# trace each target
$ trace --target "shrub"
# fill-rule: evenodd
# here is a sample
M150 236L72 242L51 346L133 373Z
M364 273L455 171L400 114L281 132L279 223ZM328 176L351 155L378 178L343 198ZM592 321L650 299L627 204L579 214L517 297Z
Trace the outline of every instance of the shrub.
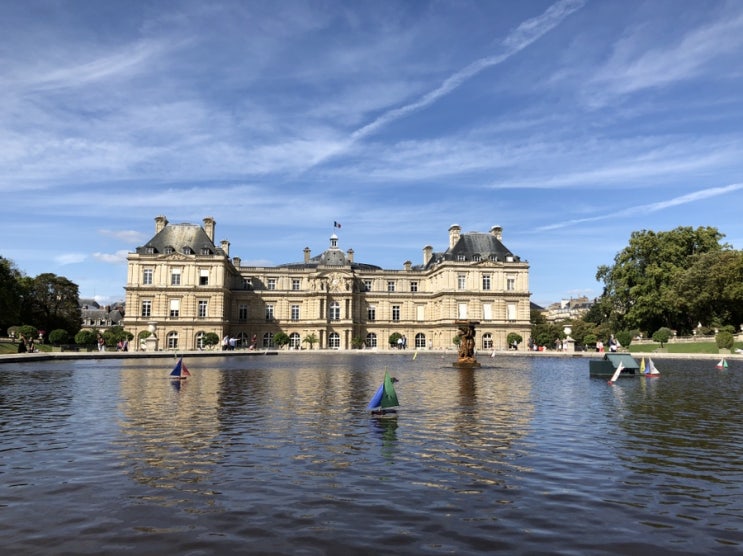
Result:
M92 345L96 343L96 335L94 331L88 330L81 330L75 335L74 340L77 345Z
M517 333L513 332L512 332L507 335L507 343L510 348L514 343L515 342L516 344L520 344L523 340L522 336Z
M283 332L278 332L274 334L273 339L274 343L280 348L281 348L288 344L290 340L289 336Z
M734 338L733 334L726 330L723 330L716 335L715 339L718 349L732 349L734 342Z
M55 329L50 332L49 336L49 340L52 345L68 344L70 341L70 334L66 330L62 329Z
M219 344L220 340L218 335L214 332L209 332L205 334L204 339L204 345L207 346L213 346Z
M616 338L623 347L628 348L630 345L633 337L631 332L626 330L622 330L616 334Z
M396 332L392 333L389 337L389 345L393 347L397 347L398 343L398 341L402 336L400 333Z

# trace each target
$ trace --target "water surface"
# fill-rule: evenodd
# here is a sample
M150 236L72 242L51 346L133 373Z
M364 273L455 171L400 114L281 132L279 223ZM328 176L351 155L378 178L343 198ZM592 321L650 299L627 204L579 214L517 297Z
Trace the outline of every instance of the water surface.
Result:
M266 357L188 358L191 379L175 383L166 376L175 361L134 359L39 362L0 365L0 549L15 554L181 553L322 554L686 554L739 553L743 550L743 421L739 411L743 369L717 370L710 360L656 360L662 378L622 378L614 385L588 375L588 361L580 358L514 357L487 358L479 370L453 369L451 354L360 355L336 353ZM373 420L364 408L387 370L396 377L401 406L397 419Z

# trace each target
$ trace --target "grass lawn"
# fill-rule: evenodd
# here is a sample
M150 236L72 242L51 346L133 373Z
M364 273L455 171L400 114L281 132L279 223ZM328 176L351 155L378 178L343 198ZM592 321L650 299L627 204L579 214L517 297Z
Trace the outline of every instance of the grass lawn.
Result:
M690 354L700 353L701 354L715 354L720 353L714 340L709 342L681 343L670 343L663 345L667 353ZM631 353L652 353L661 346L659 344L631 344L628 349ZM735 349L743 349L743 343L737 341L730 352L735 353Z

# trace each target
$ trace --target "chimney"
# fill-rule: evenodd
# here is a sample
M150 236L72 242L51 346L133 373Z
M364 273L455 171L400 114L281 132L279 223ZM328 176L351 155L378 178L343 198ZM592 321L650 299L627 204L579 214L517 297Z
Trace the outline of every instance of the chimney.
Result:
M349 263L353 263L354 261L354 250L352 249L348 249L347 252L347 258Z
M239 257L233 257L233 266L237 268L239 268L241 265L241 258Z
M311 251L309 247L305 247L304 250L304 263L307 264L310 262L311 255Z
M167 218L165 216L161 215L155 218L155 232L156 234L163 230L165 226L167 226L168 222Z
M224 252L226 256L229 256L229 252L230 242L226 240L222 240L221 243L221 247Z
M214 243L214 237L215 227L216 223L213 217L207 217L203 219L204 229L206 233L210 240Z
M496 226L491 227L490 232L497 240L501 241L502 239L502 227L500 226L494 225Z
M427 266L430 261L432 257L433 250L432 246L428 245L423 248L423 266Z
M411 269L412 264L411 261L408 260L403 263L405 272L406 271L410 271Z
M449 249L453 249L453 248L460 239L461 228L458 224L453 224L449 229Z

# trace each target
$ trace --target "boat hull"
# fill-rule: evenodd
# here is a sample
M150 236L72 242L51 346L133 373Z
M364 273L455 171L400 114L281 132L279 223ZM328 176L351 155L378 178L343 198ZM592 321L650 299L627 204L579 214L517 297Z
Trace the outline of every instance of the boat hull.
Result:
M640 369L639 364L630 354L606 353L601 360L589 360L589 372L590 376L603 377L611 378L615 372L620 363L624 364L624 369L620 373L619 377L636 376L640 375Z

